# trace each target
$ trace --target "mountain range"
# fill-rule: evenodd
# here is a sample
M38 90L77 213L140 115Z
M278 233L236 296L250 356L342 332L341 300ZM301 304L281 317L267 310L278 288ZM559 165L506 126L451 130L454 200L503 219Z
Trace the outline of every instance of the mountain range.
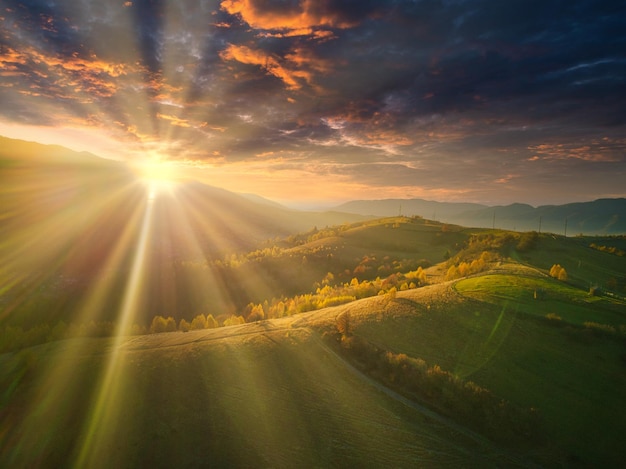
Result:
M221 251L240 247L246 249L265 239L286 235L319 227L355 222L368 218L400 215L417 216L442 222L472 227L498 228L519 231L550 232L569 235L584 234L626 234L626 198L600 199L593 201L534 207L530 205L518 203L502 206L490 206L478 203L442 202L414 198L408 199L354 200L337 206L330 210L314 212L291 209L255 194L238 194L198 182L180 183L175 199L163 199L159 209L168 211L193 210L197 220L203 213L211 217L212 243L218 240L223 243ZM28 213L30 222L39 217L49 217L60 212L77 212L80 205L91 212L94 208L94 198L110 199L111 194L126 192L125 197L141 199L143 189L136 184L137 178L125 164L100 158L87 152L75 152L58 145L47 145L0 137L0 202L2 206L0 236Z
M534 207L526 204L516 203L504 206L490 206L472 203L457 203L439 202L420 199L401 199L361 200L348 202L333 208L337 211L374 216L392 216L397 215L418 216L443 222L473 227L497 228L518 231L527 231L550 232L567 235L586 234L622 234L626 232L626 198L600 199L594 201Z

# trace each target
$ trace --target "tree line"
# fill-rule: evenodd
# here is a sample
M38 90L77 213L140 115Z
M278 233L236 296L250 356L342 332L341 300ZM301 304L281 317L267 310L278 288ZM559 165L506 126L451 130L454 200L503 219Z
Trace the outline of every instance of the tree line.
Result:
M404 274L394 273L383 279L366 280L360 281L355 277L349 282L334 284L334 274L328 272L315 292L289 297L272 298L261 303L250 303L238 314L216 315L199 313L190 320L182 318L177 322L172 316L154 315L149 325L133 324L128 333L132 335L180 331L185 332L189 331L241 324L266 319L278 318L343 304L359 299L422 286L427 283L426 273L420 267ZM97 321L93 320L85 323L68 323L60 321L53 325L43 323L30 328L7 325L0 330L0 353L10 351L57 340L82 337L108 337L117 333L117 324L113 321Z

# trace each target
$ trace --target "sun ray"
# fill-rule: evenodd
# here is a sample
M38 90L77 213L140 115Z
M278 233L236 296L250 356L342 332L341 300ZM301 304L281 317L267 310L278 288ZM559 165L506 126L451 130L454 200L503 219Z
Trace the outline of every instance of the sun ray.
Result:
M85 421L86 427L83 441L76 460L76 467L86 467L93 466L95 462L102 460L107 435L114 429L115 415L119 412L122 398L120 391L124 383L125 359L120 347L126 336L130 333L133 320L137 311L137 307L143 284L148 245L154 210L154 202L148 198L146 201L142 223L135 247L135 254L120 313L117 318L117 324L111 350L103 377L97 388L97 392L91 412Z

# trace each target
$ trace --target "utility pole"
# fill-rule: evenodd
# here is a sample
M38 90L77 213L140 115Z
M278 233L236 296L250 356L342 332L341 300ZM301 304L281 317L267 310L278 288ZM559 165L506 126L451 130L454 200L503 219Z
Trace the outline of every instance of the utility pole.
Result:
M568 220L566 216L565 221L564 236L567 237L567 224Z
M541 232L541 228L542 218L540 215L539 220L539 235Z
M494 208L493 218L492 227L492 229L495 229L495 223L496 213Z

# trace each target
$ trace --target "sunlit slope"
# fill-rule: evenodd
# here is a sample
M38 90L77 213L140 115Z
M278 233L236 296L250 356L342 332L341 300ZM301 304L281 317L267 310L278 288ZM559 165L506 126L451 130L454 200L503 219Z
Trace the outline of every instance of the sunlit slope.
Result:
M564 464L617 464L625 455L621 436L626 430L626 412L622 404L626 389L625 365L626 347L618 325L626 325L625 302L612 298L597 298L530 268L512 264L471 278L399 293L390 305L379 299L345 306L351 313L354 333L390 351L424 359L429 364L435 364L492 391L498 396L520 407L538 409L543 423L545 442L554 445L554 457ZM584 326L584 321L613 325L615 334ZM541 289L544 297L534 300L534 289ZM545 318L548 313L556 314L561 320Z
M566 269L569 282L583 289L588 289L593 286L602 288L626 295L626 235L614 236L585 236L567 237L550 234L541 234L537 239L532 248L517 254L517 258L524 263L549 271L552 265L557 263Z
M517 406L540 410L542 448L521 450L523 457L543 463L568 465L617 464L625 456L621 438L626 430L626 415L621 400L626 391L623 357L626 352L623 339L584 327L584 320L623 324L623 304L616 298L592 297L531 267L502 263L495 269L470 278L362 300L342 306L241 326L183 333L179 332L110 340L68 340L1 356L2 384L2 433L0 445L11 450L3 453L1 463L57 465L69 463L116 465L257 465L277 467L326 466L342 467L489 466L519 462L520 450L496 450L489 444L403 403L367 376L356 371L327 345L340 314L350 314L351 332L390 352L407 354L472 381ZM544 318L549 311L558 315L562 320ZM543 291L543 298L533 298L537 286ZM112 368L115 381L104 379Z
M468 238L470 234L459 227L448 226L420 218L392 217L318 229L292 236L276 243L277 252L267 252L251 253L249 261L233 269L257 274L253 275L237 274L240 286L246 290L255 291L254 282L260 279L269 284L275 297L281 294L291 295L310 292L320 285L328 273L332 274L334 282L350 282L354 277L358 280L384 278L394 273L405 272L441 262L449 253L458 250Z
M66 341L30 349L17 356L0 356L3 384L0 444L0 465L7 467L66 467L74 464L81 467L420 467L494 466L512 460L488 443L475 439L423 414L388 394L351 368L321 340L318 333L304 326L308 319L298 317L301 327L289 319L207 331L151 335L124 340L116 349L104 339ZM103 392L103 376L115 356L118 379ZM315 320L310 314L308 320L319 324L331 321L336 311L326 310Z
M333 228L310 234L308 238L308 243L295 249L297 251L313 251L317 248L328 246L336 250L345 251L341 253L343 257L361 257L365 255L382 257L389 256L395 260L405 258L423 260L430 264L439 263L444 257L446 251L458 249L468 237L462 227L447 225L418 217L389 217Z

